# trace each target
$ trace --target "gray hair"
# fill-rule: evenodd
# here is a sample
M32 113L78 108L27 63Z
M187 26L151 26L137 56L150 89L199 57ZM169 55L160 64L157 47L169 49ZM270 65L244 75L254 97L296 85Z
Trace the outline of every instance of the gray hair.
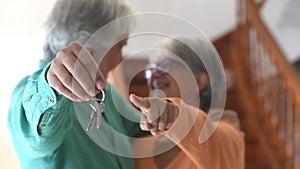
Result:
M45 28L44 58L46 62L53 60L57 52L61 49L65 47L69 44L74 41L83 44L89 39L89 37L99 29L108 23L117 19L121 17L129 15L133 12L126 3L125 1L121 0L57 0L44 26Z
M208 73L206 68L202 61L203 59L210 65L214 65L215 58L219 58L218 54L213 46L209 41L205 39L195 38L189 38L179 37L178 39L170 38L166 38L154 44L154 48L162 49L173 53L169 55L156 55L149 57L149 63L161 63L165 60L169 60L174 61L178 63L186 64L193 74L198 74L196 73L203 72ZM211 84L210 79L207 85L204 90L199 92L201 102L199 106L207 112L211 105L212 88L217 89L224 89L224 83L217 83ZM221 79L222 74L218 73L213 74L221 77L212 77L217 79L219 78ZM217 102L221 102L222 96L218 96Z
M200 51L201 51L201 54L206 55L210 54L208 46L205 42L199 39L185 38L179 38L181 39L166 38L154 44L154 48L157 48L162 49L168 51L172 53L171 55L159 55L148 58L150 62L154 62L158 63L162 61L163 60L170 60L175 61L179 63L185 63L190 69L194 74L201 72L206 72L206 69L203 63L199 57L194 51L191 47Z

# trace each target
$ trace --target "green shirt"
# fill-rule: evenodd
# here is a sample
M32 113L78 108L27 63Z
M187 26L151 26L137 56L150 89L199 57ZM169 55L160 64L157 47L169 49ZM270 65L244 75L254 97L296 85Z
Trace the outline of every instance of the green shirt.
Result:
M45 72L51 63L46 64L45 62L41 61L38 71L22 79L16 87L12 94L8 118L8 127L10 131L15 149L19 158L21 168L28 169L111 169L130 169L134 168L134 163L133 159L114 154L104 149L98 145L89 137L80 123L76 111L76 104L62 95L55 92L48 84L45 78ZM108 84L106 89L105 110L102 119L106 124L118 132L128 136L137 137L147 134L141 131L138 123L133 122L123 117L124 113L138 119L140 114L128 101L123 98L112 85ZM131 150L128 138L113 134L104 134L108 132L104 132L97 137L111 149L117 149L121 148L129 154ZM87 107L85 113L91 114L91 109ZM116 108L116 103L122 107ZM121 108L122 114L118 113ZM106 125L103 125L104 130Z

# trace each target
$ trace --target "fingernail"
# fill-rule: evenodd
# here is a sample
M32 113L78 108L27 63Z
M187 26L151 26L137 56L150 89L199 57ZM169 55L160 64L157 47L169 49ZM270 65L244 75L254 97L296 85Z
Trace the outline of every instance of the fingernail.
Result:
M152 125L148 123L147 122L146 128L147 126L147 130L151 130L152 129Z
M170 128L170 127L172 124L173 123L169 122L166 124L166 128Z
M155 136L159 134L158 133L156 130L152 130L151 133L151 134Z
M134 100L135 96L134 94L130 94L130 100Z
M100 90L104 89L105 87L105 86L104 82L100 81L99 80L96 84L96 87Z
M130 100L133 101L135 101L140 102L140 98L134 94L131 94L130 96Z

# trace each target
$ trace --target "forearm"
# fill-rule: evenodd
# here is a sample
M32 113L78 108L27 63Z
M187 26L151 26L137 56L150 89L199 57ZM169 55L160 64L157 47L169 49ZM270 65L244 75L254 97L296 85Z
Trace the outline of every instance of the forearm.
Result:
M231 124L224 122L220 122L216 127L212 135L207 134L208 140L203 143L199 143L199 137L204 128L204 124L209 129L213 129L214 123L207 119L207 115L202 111L182 103L178 100L171 99L180 109L180 113L178 118L171 128L169 130L166 135L168 137L178 145L185 153L199 168L220 169L233 169L231 168L239 169L244 167L244 140L242 132Z

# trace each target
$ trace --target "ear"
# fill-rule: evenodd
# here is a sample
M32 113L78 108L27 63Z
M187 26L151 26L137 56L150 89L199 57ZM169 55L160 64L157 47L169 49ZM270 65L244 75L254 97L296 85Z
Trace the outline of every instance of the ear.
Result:
M196 74L195 73L195 78L197 83L199 92L203 90L207 85L209 80L208 75L208 74L204 72L200 72Z

